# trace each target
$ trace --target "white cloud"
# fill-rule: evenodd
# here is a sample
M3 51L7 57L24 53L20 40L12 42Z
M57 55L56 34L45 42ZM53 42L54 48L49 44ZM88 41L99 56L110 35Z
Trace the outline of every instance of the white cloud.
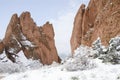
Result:
M70 3L69 3L71 7L75 7L77 3L76 0L70 0Z

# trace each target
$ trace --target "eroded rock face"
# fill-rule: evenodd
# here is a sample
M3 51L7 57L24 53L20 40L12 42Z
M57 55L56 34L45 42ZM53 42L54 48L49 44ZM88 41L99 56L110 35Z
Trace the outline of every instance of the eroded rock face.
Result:
M107 45L110 39L111 38L116 36L120 34L120 0L90 0L88 7L87 6L86 10L84 5L81 5L80 9L79 9L74 21L74 25L71 39L71 49L73 54L74 52L74 50L79 46L82 44L89 46L91 46L94 40L95 41L99 36L101 39L103 44L106 45Z
M79 48L80 43L81 45L82 31L82 27L81 27L83 19L83 15L85 11L85 6L83 3L78 11L77 15L75 17L74 25L72 34L70 44L71 42L71 47L72 53L78 46Z
M2 54L4 50L5 47L2 41L0 39L0 54Z
M20 16L19 18L17 15L18 14L14 14L11 19L7 29L6 31L5 38L4 37L3 42L5 46L5 51L8 56L8 58L14 62L15 62L15 58L11 55L16 55L18 52L22 50L27 58L37 59L41 59L39 60L44 64L51 64L53 61L60 62L60 59L57 53L57 51L55 45L54 36L54 32L52 24L51 24L48 22L41 27L36 26L36 25L32 18L31 17L30 13L28 12L23 12ZM1 52L1 47L0 50Z

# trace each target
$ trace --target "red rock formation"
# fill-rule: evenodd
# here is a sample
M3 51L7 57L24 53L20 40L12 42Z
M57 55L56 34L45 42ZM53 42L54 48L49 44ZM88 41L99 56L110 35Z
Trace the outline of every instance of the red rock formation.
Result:
M79 45L83 44L89 46L91 46L92 42L96 40L98 36L99 37L100 37L102 41L103 44L106 45L107 45L109 40L110 40L110 38L114 37L120 34L120 0L90 0L90 2L88 6L85 10L86 11L82 11L82 10L84 6L82 4L75 18L73 31L71 39L71 49L73 54L74 52L74 51Z
M5 47L2 41L0 41L0 54L3 53Z
M77 14L75 18L73 30L70 42L71 43L71 47L72 53L78 46L79 48L80 43L81 45L82 31L82 27L81 27L83 19L83 15L85 11L85 6L83 3L80 8L77 13Z
M6 31L5 38L4 37L3 42L5 46L5 51L8 56L8 58L12 60L14 62L15 62L15 58L12 55L16 55L18 52L22 50L27 58L40 59L40 61L44 64L51 64L53 61L60 62L60 59L58 55L57 56L57 51L55 45L54 36L54 32L52 24L51 24L48 22L41 27L36 26L36 25L32 18L31 17L30 13L29 12L25 12L21 14L19 18L17 15L18 14L14 14L11 19L7 29ZM13 54L11 55L10 55L8 54ZM1 47L0 49L1 51Z

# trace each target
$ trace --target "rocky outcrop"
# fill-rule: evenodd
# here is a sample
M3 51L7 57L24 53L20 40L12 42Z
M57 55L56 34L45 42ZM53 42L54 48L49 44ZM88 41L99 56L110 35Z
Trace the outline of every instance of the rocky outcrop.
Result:
M75 18L73 30L71 38L71 42L70 40L71 44L71 48L72 52L78 47L79 47L80 43L81 45L82 33L82 27L81 27L83 19L83 15L85 11L85 6L86 5L82 4L79 10L78 11L78 12Z
M40 59L41 63L46 64L51 64L53 61L60 62L60 59L57 53L56 46L55 48L54 34L55 36L54 32L52 24L51 24L48 22L41 27L37 26L36 25L32 18L31 17L30 13L28 12L23 12L20 16L19 18L17 15L18 14L14 14L11 19L6 31L5 37L2 42L3 42L4 46L5 52L8 58L14 62L15 62L15 57L12 56L14 55L18 56L16 54L20 51L22 50L27 58L38 59ZM0 46L0 50L2 53L2 49ZM0 45L2 45L1 43Z
M102 42L102 44L107 45L108 45L108 43L110 39L111 38L116 36L120 34L120 0L90 0L90 1L87 8L84 7L86 6L82 4L79 10L78 11L74 21L74 25L71 39L70 44L71 42L71 49L73 54L74 52L74 50L82 44L89 46L91 46L93 42L94 41L99 37L101 38Z
M5 47L2 41L0 39L0 54L3 53Z

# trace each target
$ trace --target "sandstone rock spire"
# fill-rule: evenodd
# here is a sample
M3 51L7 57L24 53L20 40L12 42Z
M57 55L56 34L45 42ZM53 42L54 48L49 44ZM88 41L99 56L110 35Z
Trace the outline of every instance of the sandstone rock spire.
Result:
M103 44L106 45L107 45L110 39L118 35L120 35L120 0L90 0L90 1L87 8L85 8L83 4L81 6L77 13L77 15L75 17L73 30L71 38L71 50L73 54L74 52L74 50L79 46L82 44L84 45L91 46L94 40L95 41L99 36L101 39Z
M55 36L54 32L52 24L51 24L48 22L41 27L37 26L31 17L31 14L28 12L23 12L20 16L19 18L17 14L15 14L13 15L7 28L5 36L2 42L4 43L2 44L1 42L0 45L4 46L3 47L3 48L1 48L0 46L0 52L2 52L2 50L4 47L6 54L10 60L13 60L11 61L15 62L15 58L11 55L16 55L20 51L22 50L27 58L38 59L40 59L41 63L46 64L51 64L53 61L60 62L60 59L57 53L57 51L55 45L54 34Z

